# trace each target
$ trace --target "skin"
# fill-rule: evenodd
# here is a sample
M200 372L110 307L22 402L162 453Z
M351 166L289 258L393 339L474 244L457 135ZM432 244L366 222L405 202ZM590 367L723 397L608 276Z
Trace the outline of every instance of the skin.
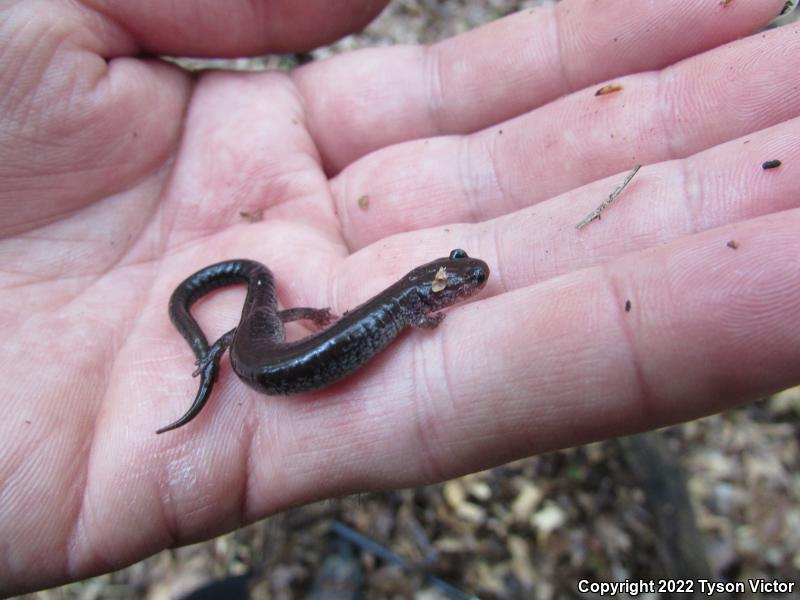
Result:
M288 507L332 495L431 482L551 449L653 428L719 411L799 383L800 231L800 73L791 59L800 48L797 25L745 38L780 11L784 1L563 2L554 7L514 15L428 48L408 46L370 50L308 65L292 73L188 75L142 54L240 55L306 49L361 27L381 5L360 1L326 14L323 2L229 2L223 12L212 2L28 2L6 2L0 10L0 281L0 594L17 593L119 568L167 547L207 538ZM329 306L338 314L369 297L405 272L458 246L488 262L493 276L477 301L454 308L438 330L408 333L356 376L319 393L268 399L243 385L226 364L206 410L188 426L158 437L152 432L184 410L195 391L191 351L169 322L165 308L171 291L185 276L214 261L243 256L264 262L277 274L281 306ZM233 288L216 294L195 311L211 340L236 324L244 291ZM573 226L608 194L636 162L646 165L601 219L578 233ZM593 91L612 80L624 90L598 98ZM251 225L237 213L264 210L264 220ZM759 165L775 157L784 165L766 173Z

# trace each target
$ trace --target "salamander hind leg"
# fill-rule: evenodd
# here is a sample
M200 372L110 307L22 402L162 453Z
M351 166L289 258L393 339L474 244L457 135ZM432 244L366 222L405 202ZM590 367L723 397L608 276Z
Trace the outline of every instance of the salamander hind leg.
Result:
M209 398L218 375L220 359L233 340L235 329L232 329L217 340L205 355L196 361L197 367L192 376L201 376L200 386L192 404L186 413L176 421L155 431L159 434L176 429L188 423L196 417L202 409Z
M205 355L195 361L197 368L192 374L193 378L203 373L203 378L213 377L212 383L216 380L220 360L225 351L230 345L236 330L234 328L221 336L211 347Z

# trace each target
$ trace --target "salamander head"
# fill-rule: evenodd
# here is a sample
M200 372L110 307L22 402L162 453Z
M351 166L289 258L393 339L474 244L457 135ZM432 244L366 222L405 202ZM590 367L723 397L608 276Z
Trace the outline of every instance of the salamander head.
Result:
M414 285L421 301L425 304L428 312L437 311L472 296L485 286L490 272L488 265L482 260L470 258L464 250L454 249L448 257L438 259L414 269L403 280Z

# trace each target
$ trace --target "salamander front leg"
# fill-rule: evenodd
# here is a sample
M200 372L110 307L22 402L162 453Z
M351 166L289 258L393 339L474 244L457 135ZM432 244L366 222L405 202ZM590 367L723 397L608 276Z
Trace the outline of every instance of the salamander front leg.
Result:
M443 321L446 315L442 311L437 313L420 315L413 324L417 327L428 329L434 329Z

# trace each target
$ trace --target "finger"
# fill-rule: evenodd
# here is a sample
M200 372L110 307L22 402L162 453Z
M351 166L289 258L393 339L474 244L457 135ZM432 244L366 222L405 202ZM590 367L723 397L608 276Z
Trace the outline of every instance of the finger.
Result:
M349 33L360 30L382 10L389 0L352 0L333 4L325 0L308 0L301 3L285 0L238 1L221 3L213 1L177 0L167 3L157 0L130 3L105 0L93 0L86 3L126 28L144 49L154 53L182 56L237 56L301 51L331 42Z
M341 265L332 281L334 297L324 299L339 308L353 301L354 291L360 294L360 302L389 281L390 276L458 247L488 262L492 270L488 285L489 293L498 293L523 287L580 269L605 263L622 255L666 243L688 235L800 206L800 170L793 167L800 161L800 117L680 160L667 161L643 167L620 195L602 214L602 218L578 231L575 225L601 203L622 180L623 174L618 174L522 210L477 224L453 224L394 235L353 254ZM762 164L769 159L780 159L784 162L778 169L764 170Z
M313 133L329 172L335 172L370 151L401 141L450 133L469 133L518 115L574 90L621 75L660 68L698 52L748 34L779 14L784 0L743 3L722 7L720 3L697 0L648 4L632 1L597 4L568 0L551 7L527 10L428 48L414 47L368 50L308 65L296 71L294 78L306 102Z
M0 105L5 125L0 140L0 236L34 228L60 217L64 218L105 196L130 188L135 182L160 180L164 173L158 170L172 150L181 131L182 114L189 94L189 80L179 70L157 61L142 61L122 58L106 61L103 57L135 52L135 44L116 24L91 13L76 3L55 3L52 10L43 10L40 3L16 2L4 10L0 26ZM105 223L105 230L137 231L149 215L148 207L137 204L116 221ZM111 252L109 263L117 261L116 252ZM92 271L103 270L95 264Z
M300 241L308 241L311 251L327 235L331 245L342 246L338 234L338 222L328 194L327 180L319 165L319 158L303 122L301 102L287 77L281 73L215 73L203 77L195 86L191 108L186 115L181 150L175 162L165 198L166 208L163 221L169 224L171 249L186 247L199 239L208 255L210 242L219 257L257 256L261 248L273 250L269 264L281 261L284 254L297 251ZM289 229L299 237L294 241L284 232Z
M784 55L800 52L800 26L794 25L755 36L679 63L662 73L643 74L621 79L624 90L608 96L594 97L594 90L585 90L489 130L464 137L455 136L410 142L378 151L351 165L331 182L347 245L356 249L390 234L449 223L480 221L536 203L587 182L630 169L635 163L649 163L680 157L800 115L800 76Z
M254 497L266 511L275 509L274 477L287 484L276 494L279 504L291 497L315 497L355 490L415 485L446 478L535 453L665 425L715 412L800 382L800 322L795 318L800 306L800 248L796 243L800 209L694 235L596 267L478 302L453 313L435 333L412 332L413 339L391 348L377 364L370 364L360 382L344 387L339 398L258 406L261 421L272 425L256 434L252 448L257 456L272 456L280 448L280 461L260 462L249 483ZM735 238L738 250L727 245Z

